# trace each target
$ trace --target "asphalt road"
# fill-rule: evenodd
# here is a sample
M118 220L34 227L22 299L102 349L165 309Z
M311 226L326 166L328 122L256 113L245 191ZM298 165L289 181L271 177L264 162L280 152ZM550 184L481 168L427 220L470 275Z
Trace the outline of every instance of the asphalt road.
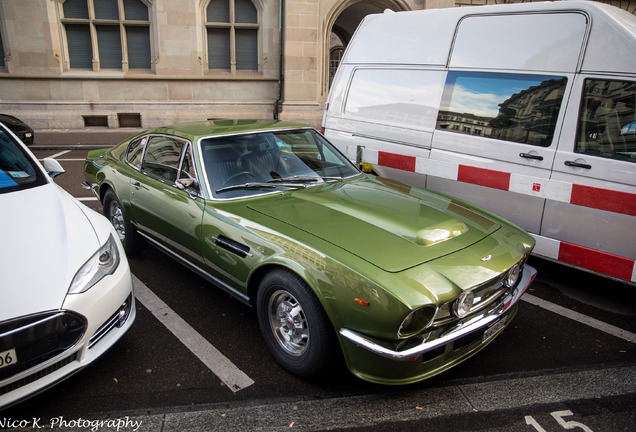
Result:
M331 376L316 380L302 380L287 373L275 364L261 339L254 312L151 247L129 260L136 282L138 314L135 324L122 340L95 364L49 390L0 413L0 430L35 430L39 429L146 431L252 430L507 431L557 431L571 428L587 431L636 431L636 288L535 258L531 263L540 273L520 304L520 311L506 331L475 357L436 377L414 385L394 387L377 386L356 379L339 363ZM81 186L83 161L88 149L64 146L33 147L37 158L56 157L68 172L55 181L94 210L101 207ZM235 369L231 377L217 371L220 360L229 362ZM211 360L195 352L202 347L215 353Z

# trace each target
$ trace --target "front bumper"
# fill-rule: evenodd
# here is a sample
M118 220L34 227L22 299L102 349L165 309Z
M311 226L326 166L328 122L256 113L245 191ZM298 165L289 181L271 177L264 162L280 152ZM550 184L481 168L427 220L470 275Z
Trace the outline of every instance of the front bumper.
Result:
M434 339L430 340L424 340L418 345L409 347L402 350L383 345L349 329L343 328L339 332L342 337L356 345L376 355L393 360L402 361L410 360L439 349L449 344L474 334L485 335L484 342L491 339L502 330L508 323L503 321L501 326L497 326L497 321L506 317L508 313L519 300L536 276L536 270L530 266L525 265L522 277L517 286L502 296L498 303L480 314L466 318L454 326L445 330Z

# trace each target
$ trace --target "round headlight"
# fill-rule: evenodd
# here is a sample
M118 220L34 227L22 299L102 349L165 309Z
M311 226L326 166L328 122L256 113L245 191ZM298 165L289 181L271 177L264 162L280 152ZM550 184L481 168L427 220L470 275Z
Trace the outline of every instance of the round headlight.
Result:
M409 313L400 326L398 333L398 336L402 338L415 335L421 332L433 322L437 309L435 306L430 305L421 307Z
M465 317L470 311L473 307L475 296L473 291L465 291L460 295L454 303L452 309L453 313L456 317L461 318Z
M517 263L510 269L504 278L503 283L504 287L511 288L515 286L518 280L521 273L521 264Z

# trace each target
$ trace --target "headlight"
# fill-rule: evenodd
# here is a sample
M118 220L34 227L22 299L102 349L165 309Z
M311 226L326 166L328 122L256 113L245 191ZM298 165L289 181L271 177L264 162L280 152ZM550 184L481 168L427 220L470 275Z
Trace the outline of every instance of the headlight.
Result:
M465 317L472 309L474 304L475 296L473 291L464 291L457 299L453 304L452 310L454 315L459 318Z
M418 334L431 324L435 316L437 309L435 306L430 305L428 306L424 306L417 309L410 313L403 321L399 328L398 335L400 338L409 337Z
M512 267L505 276L503 281L503 285L508 288L511 288L515 286L517 282L520 275L522 266L520 262Z
M111 233L107 242L82 266L76 274L69 288L69 294L76 294L84 292L88 290L106 276L114 273L120 262L120 257L118 249L113 237Z

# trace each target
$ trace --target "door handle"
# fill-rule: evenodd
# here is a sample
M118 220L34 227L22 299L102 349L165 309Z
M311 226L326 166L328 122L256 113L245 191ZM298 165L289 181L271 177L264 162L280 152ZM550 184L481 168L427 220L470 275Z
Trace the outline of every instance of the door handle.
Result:
M519 156L524 158L537 160L541 161L544 159L543 156L527 153L520 153Z
M142 188L141 183L136 181L134 182L133 183L132 181L131 186L134 188L138 190Z
M579 168L590 169L593 167L590 165L585 163L581 163L573 161L566 161L563 163L567 166Z

